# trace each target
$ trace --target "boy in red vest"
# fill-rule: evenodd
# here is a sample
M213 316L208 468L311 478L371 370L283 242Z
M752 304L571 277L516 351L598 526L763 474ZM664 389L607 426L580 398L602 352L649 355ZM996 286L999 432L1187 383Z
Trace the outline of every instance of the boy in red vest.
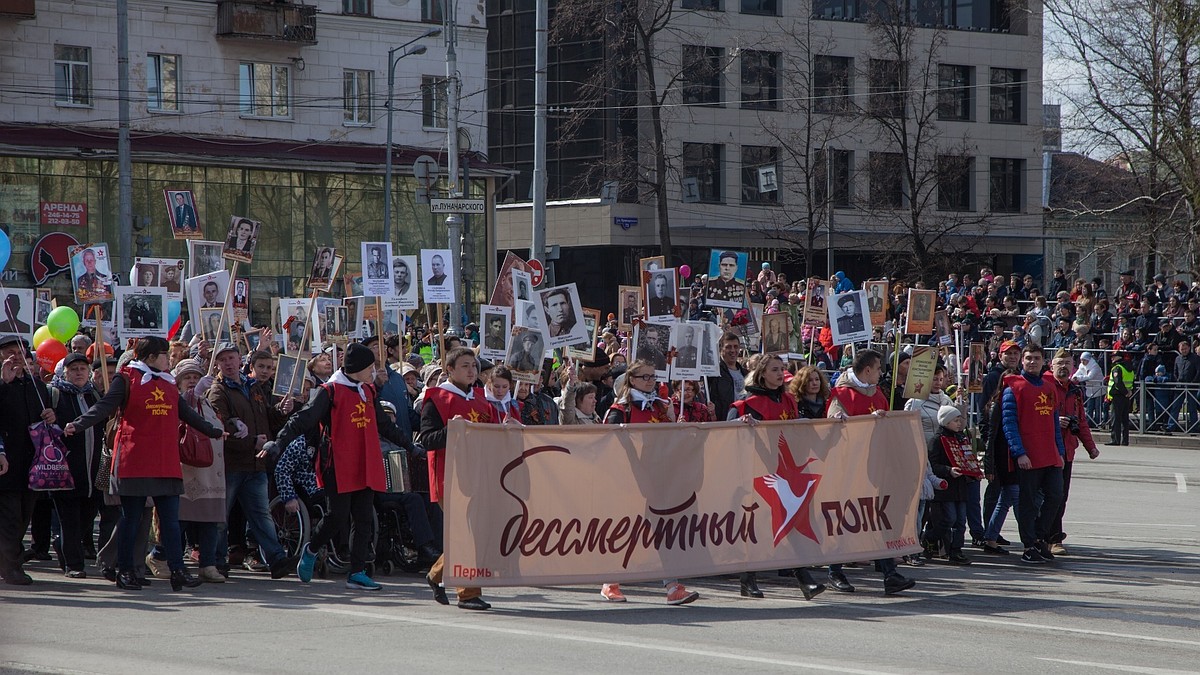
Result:
M482 387L475 386L478 376L478 360L471 348L457 347L449 351L444 362L448 381L426 391L420 417L419 441L426 447L429 471L430 500L439 503L444 492L445 458L448 421L461 417L474 422L495 423L494 409L487 399ZM481 589L477 587L461 587L456 589L458 607L471 610L487 610L492 606L481 598ZM431 568L427 578L436 602L445 605L450 604L442 583L445 559L443 554Z
M1041 564L1054 558L1049 542L1056 516L1062 501L1065 449L1059 421L1059 398L1056 386L1043 380L1044 355L1040 346L1028 345L1022 351L1022 373L1004 377L1005 389L1002 401L1002 427L1012 460L1016 463L1020 491L1017 512L1020 537L1025 548L1021 561L1027 564ZM1043 496L1040 506L1036 503L1039 492Z
M881 352L868 349L857 352L850 368L840 375L836 385L831 391L827 417L840 418L873 414L879 416L885 416L889 408L888 398L880 389L878 385L882 372L883 358ZM875 569L884 575L884 594L891 595L912 588L917 582L900 574L893 558L875 560ZM841 563L829 566L830 585L836 590L843 592L855 592L855 587L846 579Z
M285 448L296 438L320 425L329 441L318 448L316 472L318 483L329 499L330 512L317 529L302 553L297 569L298 577L307 584L312 578L317 551L345 529L352 517L354 525L350 543L351 558L346 587L361 590L377 590L382 588L364 572L374 526L374 494L386 490L386 474L380 442L380 435L412 452L412 443L383 411L373 384L375 376L375 353L369 348L355 342L345 351L343 366L318 388L316 396L289 419L272 447L263 449L274 455L274 447Z

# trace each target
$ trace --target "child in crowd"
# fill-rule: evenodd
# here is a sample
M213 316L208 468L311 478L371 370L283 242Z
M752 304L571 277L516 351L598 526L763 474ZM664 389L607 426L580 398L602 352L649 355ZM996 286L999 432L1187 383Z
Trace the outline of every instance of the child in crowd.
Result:
M520 405L512 395L515 388L515 381L511 372L506 366L500 365L489 370L486 375L486 383L484 387L486 398L495 411L495 419L501 422L509 418L521 420L521 410Z
M963 432L967 422L961 411L953 405L946 405L939 408L938 417L941 432L929 442L928 455L931 468L936 476L947 482L946 489L935 491L934 502L941 506L942 516L937 538L943 542L948 552L948 562L961 565L970 564L970 560L962 554L967 516L968 482L978 479L967 475L963 465L974 458L969 438Z

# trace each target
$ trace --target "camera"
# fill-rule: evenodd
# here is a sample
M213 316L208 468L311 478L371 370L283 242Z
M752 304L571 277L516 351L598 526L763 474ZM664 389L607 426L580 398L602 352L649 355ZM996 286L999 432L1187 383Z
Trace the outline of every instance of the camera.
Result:
M1077 435L1080 433L1080 429L1079 418L1076 416L1066 416L1068 423L1067 428L1072 434Z

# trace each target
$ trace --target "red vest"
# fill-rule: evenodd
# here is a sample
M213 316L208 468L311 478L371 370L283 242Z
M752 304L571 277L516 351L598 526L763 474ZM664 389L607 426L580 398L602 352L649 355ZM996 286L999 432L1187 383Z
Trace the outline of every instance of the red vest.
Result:
M337 490L340 494L355 492L368 488L377 492L386 492L387 483L375 411L376 392L373 386L363 386L367 401L362 400L357 391L347 386L331 383L323 386L331 397L329 447ZM318 487L325 489L325 482L322 472L317 472Z
M438 387L427 390L426 399L432 401L439 415L446 426L457 414L473 422L488 423L496 423L493 406L487 401L485 391L480 387L475 387L472 391L474 397L470 400L454 392ZM430 501L439 502L444 491L445 459L445 448L427 448L427 454L430 490Z
M855 416L868 415L878 410L889 410L888 398L883 393L879 387L875 387L875 392L869 396L861 392L855 387L838 385L831 390L831 397L837 399L848 416Z
M1056 387L1043 382L1038 386L1031 383L1022 375L1008 375L1003 382L1012 390L1017 406L1019 432L1024 449L1034 469L1054 466L1063 467L1063 459L1058 451L1055 439L1055 428L1058 424L1058 399Z
M756 395L732 403L731 407L737 410L738 416L745 415L749 409L757 413L754 418L765 421L793 420L798 418L798 408L796 400L790 393L784 392L778 404L766 396Z
M643 423L666 423L671 421L663 401L656 401L649 410L644 410L639 406L635 406L625 403L614 403L609 410L619 410L626 423L638 424Z
M117 450L113 458L113 472L120 478L183 478L179 457L180 423L178 409L179 392L173 385L162 378L154 377L146 384L141 384L143 372L127 367L120 372L126 377L128 396L117 434Z

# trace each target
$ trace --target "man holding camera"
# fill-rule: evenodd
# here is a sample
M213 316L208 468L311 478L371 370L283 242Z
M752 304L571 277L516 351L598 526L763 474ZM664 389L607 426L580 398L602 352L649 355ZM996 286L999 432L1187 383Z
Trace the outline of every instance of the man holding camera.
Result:
M1043 375L1044 381L1057 389L1060 407L1059 420L1065 453L1062 474L1062 501L1049 529L1050 552L1055 556L1068 553L1062 544L1066 537L1063 527L1063 519L1067 505L1073 460L1076 452L1081 443L1091 459L1098 458L1099 452L1092 437L1084 409L1085 394L1082 386L1070 379L1075 367L1071 353L1061 348L1053 358L1050 371Z

